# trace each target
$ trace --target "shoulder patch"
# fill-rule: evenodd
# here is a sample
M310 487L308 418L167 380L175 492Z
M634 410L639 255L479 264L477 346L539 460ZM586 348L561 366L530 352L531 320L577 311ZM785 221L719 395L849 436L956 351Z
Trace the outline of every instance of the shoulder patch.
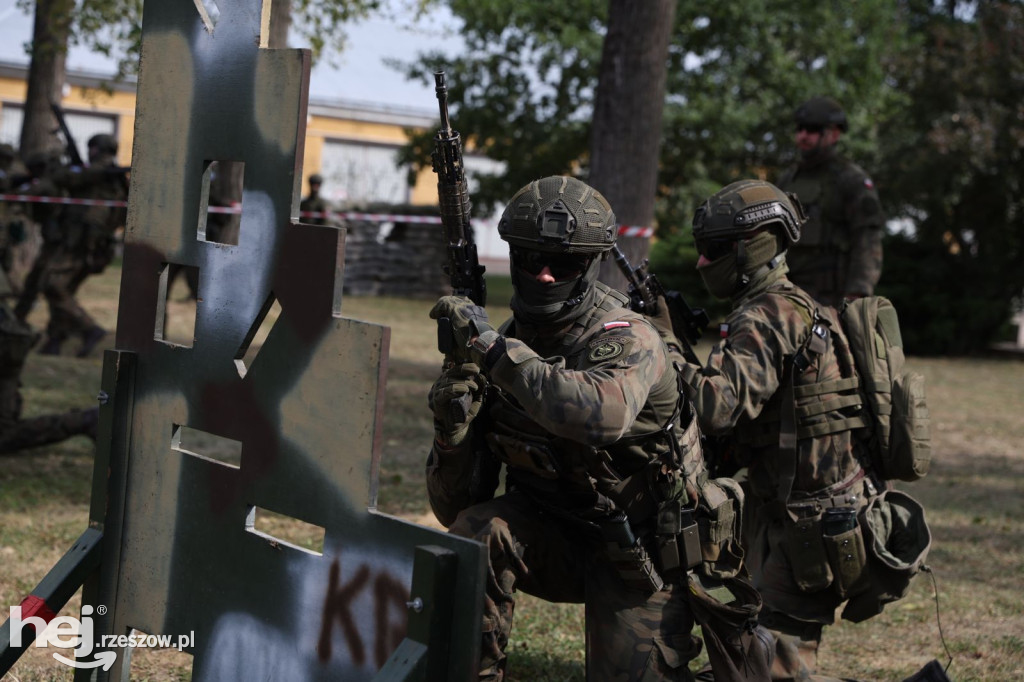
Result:
M874 189L874 184L873 182L870 178L866 177L864 179L864 186L868 189Z
M603 329L608 330L620 328L627 328L631 326L630 322L623 320L616 320L618 321L613 321L603 324Z
M591 362L601 362L615 358L621 355L625 349L625 345L622 339L610 338L594 340L588 344L588 354L587 359Z
M728 338L729 334L729 323L722 323L719 330L719 334L721 338Z

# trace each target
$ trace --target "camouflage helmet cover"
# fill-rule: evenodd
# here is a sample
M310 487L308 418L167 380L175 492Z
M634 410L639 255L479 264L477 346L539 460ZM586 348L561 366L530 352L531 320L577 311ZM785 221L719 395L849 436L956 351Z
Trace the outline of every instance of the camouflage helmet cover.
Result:
M322 176L318 173L314 173L309 176L308 181L311 184L322 184L323 180Z
M550 176L532 182L518 191L512 198L502 215L498 227L500 237L512 246L537 251L590 254L607 252L614 245L617 234L616 218L607 200L596 190L579 180L566 176Z
M100 153L113 155L117 153L118 147L117 140L111 135L103 133L99 133L89 138L87 145L90 148L96 148Z
M732 183L713 195L696 210L693 221L693 232L696 240L719 239L737 240L749 237L767 227L778 225L790 243L798 241L800 237L800 230L807 217L795 194L784 192L771 183L759 180L743 180Z
M834 125L844 132L848 131L848 122L844 111L839 103L831 97L814 97L801 104L794 113L794 118L797 125L804 125L819 126L823 128Z

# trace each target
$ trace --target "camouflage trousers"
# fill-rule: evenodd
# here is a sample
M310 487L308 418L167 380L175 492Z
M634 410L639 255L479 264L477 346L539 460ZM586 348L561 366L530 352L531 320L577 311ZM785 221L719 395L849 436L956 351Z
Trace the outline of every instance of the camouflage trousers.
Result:
M85 435L94 436L97 422L97 408L82 410L73 410L60 414L52 414L26 419L20 419L22 401L17 380L0 380L0 454L7 454L58 442L77 435Z
M585 603L586 653L587 680L615 682L693 680L687 664L700 653L701 640L692 634L694 620L686 600L685 587L676 587L649 594L627 588L602 553L599 542L589 541L567 521L546 514L530 499L520 493L513 492L463 510L449 530L454 533L483 543L489 556L484 608L480 680L503 681L506 668L505 650L511 630L517 590L551 602Z

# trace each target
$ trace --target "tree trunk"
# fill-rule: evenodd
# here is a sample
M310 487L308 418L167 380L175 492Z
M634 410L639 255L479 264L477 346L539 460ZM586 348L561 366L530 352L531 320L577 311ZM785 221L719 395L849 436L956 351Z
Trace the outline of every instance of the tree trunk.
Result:
M19 145L21 158L25 159L31 154L62 147L54 133L58 126L50 107L50 102L61 103L65 74L65 60L74 0L36 0L32 44L22 130Z
M614 210L620 225L653 227L669 44L678 0L609 0L608 29L603 47L592 127L590 184L605 195ZM633 265L639 265L649 252L649 238L619 236L618 244ZM626 281L610 258L602 264L600 280L625 292Z

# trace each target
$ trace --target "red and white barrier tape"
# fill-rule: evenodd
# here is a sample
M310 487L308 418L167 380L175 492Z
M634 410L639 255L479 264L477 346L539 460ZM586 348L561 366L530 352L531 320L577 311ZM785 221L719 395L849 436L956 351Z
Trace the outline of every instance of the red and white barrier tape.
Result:
M303 211L298 214L303 218L328 218L345 221L386 222L398 222L408 224L441 224L441 217L435 216L365 213L348 211L336 212L318 212ZM121 200L107 200L13 194L0 194L0 201L31 203L117 207L126 207L128 202ZM649 238L653 236L654 229L649 227L618 225L618 236ZM207 210L211 213L228 214L241 214L241 206L238 202L230 206L209 206Z

